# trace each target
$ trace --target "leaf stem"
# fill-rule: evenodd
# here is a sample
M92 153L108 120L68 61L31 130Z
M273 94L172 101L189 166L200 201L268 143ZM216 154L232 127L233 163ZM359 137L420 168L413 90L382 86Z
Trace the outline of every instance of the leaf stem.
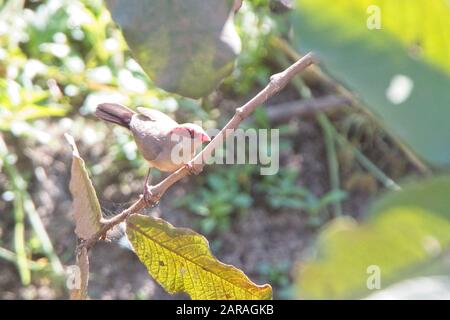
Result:
M42 250L49 260L52 270L55 275L60 275L64 274L64 268L59 258L55 252L51 241L46 230L31 198L28 193L23 193L23 205L29 221L41 244Z
M10 262L15 263L17 262L17 254L9 250L2 247L0 247L0 258ZM40 271L45 270L46 266L39 263L31 260L27 260L28 266L30 270L35 271Z
M334 136L334 132L331 124L324 113L319 113L317 118L322 128L324 136L324 139L327 155L329 176L331 189L337 192L341 190L340 188L339 165L336 153L336 149ZM340 200L333 203L334 212L334 216L337 217L342 216L342 208Z
M22 198L22 192L15 190L14 209L15 224L14 231L14 249L16 253L16 262L22 284L22 285L27 286L31 283L31 274L30 270L28 266L28 261L26 253L25 236L24 213Z

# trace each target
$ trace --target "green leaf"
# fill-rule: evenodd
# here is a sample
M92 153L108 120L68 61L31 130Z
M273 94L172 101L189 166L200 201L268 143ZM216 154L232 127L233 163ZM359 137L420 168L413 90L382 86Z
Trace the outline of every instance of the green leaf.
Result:
M450 19L450 4L444 0L395 0L376 0L372 1L360 0L337 1L329 0L296 0L297 8L293 14L294 32L294 42L301 51L312 50L316 52L327 70L351 90L358 94L387 130L416 152L418 156L434 166L450 166L450 131L448 127L450 112L450 24L445 22ZM378 7L380 9L381 29L368 29L367 24L373 22Z
M232 71L235 59L240 50L240 40L234 28L232 17L232 1L218 0L174 0L170 1L162 0L143 1L139 0L107 0L106 2L114 20L121 28L124 36L130 48L136 59L152 80L162 89L192 98L200 98L212 92L223 78Z
M10 130L13 123L23 121L29 121L44 117L57 117L64 116L68 111L68 107L47 101L50 96L50 92L38 90L34 91L23 88L13 81L9 81L0 78L0 107L0 129L5 131ZM17 85L19 88L17 91L10 89L13 84ZM20 103L15 104L11 101L19 99Z
M168 293L185 292L190 295L192 299L272 299L272 289L270 285L256 285L241 271L230 265L223 264L212 255L207 241L204 237L191 230L182 228L175 228L164 220L142 215L133 215L127 221L126 233L138 257L146 266L151 276L163 286Z
M76 225L75 232L79 238L87 240L98 231L99 231L102 225L102 217L101 208L94 188L87 172L84 161L80 156L74 140L72 136L66 134L65 136L73 150L71 173L71 178L69 187L73 198L73 214Z
M345 200L346 199L348 195L347 192L340 190L334 190L327 193L322 197L321 197L319 201L319 205L320 207L324 207L328 205L336 202Z
M373 206L371 216L367 223L359 225L349 218L337 219L324 229L319 238L317 258L302 265L298 273L299 296L303 298L329 298L336 299L364 297L374 292L367 288L370 272L369 266L376 266L380 271L382 289L392 284L416 275L433 274L446 274L450 269L449 263L442 258L450 249L450 176L443 176L416 183L406 185L402 191L393 192L384 197Z

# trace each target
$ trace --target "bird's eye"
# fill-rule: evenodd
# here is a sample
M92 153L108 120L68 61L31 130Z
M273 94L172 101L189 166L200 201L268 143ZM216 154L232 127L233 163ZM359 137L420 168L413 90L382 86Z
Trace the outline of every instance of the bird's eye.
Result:
M191 139L194 139L195 134L193 129L187 129L190 135Z

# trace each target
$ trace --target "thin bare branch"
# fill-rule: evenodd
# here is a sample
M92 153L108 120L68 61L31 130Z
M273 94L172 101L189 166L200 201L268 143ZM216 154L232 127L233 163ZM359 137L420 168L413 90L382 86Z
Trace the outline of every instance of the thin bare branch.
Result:
M270 106L267 107L267 116L270 122L276 123L280 122L284 122L299 116L304 116L310 114L315 114L318 112L322 112L332 110L342 106L349 105L352 103L348 98L337 95L331 95L327 96L310 99L286 102Z
M210 158L213 153L229 135L232 131L238 127L242 121L248 117L255 109L281 90L285 87L294 76L317 61L312 53L308 53L282 72L271 76L268 85L253 98L244 105L236 109L235 114L219 133L217 134L207 146L190 161L190 166L197 172L201 172L205 164L204 160ZM174 184L184 177L190 174L190 170L185 166L183 166L156 185L150 186L149 190L153 196L151 201L145 201L143 196L128 208L113 218L107 220L99 231L89 239L81 244L79 249L85 248L88 250L99 240L105 237L107 232L115 226L124 221L131 215L140 211L148 205L153 205L158 202L165 192Z

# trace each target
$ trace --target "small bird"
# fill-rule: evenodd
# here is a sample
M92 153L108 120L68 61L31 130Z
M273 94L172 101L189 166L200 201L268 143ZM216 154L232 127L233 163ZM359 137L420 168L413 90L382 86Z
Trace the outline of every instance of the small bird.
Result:
M211 140L208 134L198 125L190 123L179 124L168 116L158 110L138 107L136 112L120 104L114 103L102 103L97 106L95 115L102 120L123 126L131 131L133 135L139 151L149 164L150 168L145 183L145 189L144 196L147 191L148 181L152 168L156 168L164 172L172 172L187 164L180 161L173 157L173 150L179 143L188 144L183 150L189 150L189 154L180 156L185 160L189 161L194 157L196 149L203 143Z

